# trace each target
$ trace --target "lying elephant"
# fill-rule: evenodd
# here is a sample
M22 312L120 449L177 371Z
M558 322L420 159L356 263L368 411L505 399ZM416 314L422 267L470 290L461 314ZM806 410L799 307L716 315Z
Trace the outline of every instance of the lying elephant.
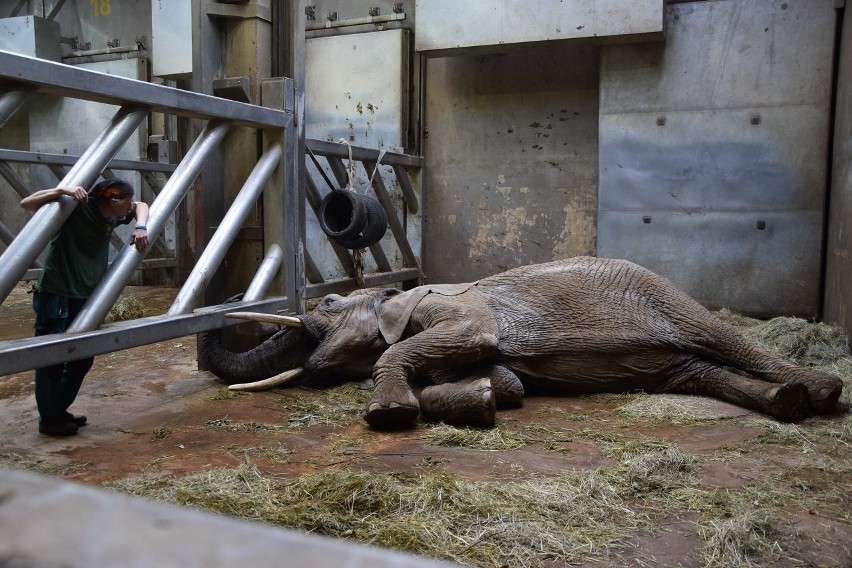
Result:
M312 312L296 317L237 313L238 317L284 323L285 327L250 351L236 354L223 348L219 330L200 336L200 353L212 371L228 383L262 381L235 388L255 389L287 381L313 384L373 378L375 387L363 415L372 428L405 428L415 423L422 409L424 420L483 426L493 425L495 408L520 404L526 387L558 395L604 392L682 393L713 396L788 422L833 410L842 391L841 379L799 366L761 352L730 327L667 280L632 263L621 260L582 257L513 269L472 283L422 286L409 291L373 288L325 297ZM417 378L429 383L417 400L409 383Z

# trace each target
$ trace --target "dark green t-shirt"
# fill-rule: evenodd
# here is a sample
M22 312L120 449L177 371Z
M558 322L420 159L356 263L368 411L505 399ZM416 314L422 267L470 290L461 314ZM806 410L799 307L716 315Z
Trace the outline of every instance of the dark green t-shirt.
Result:
M105 218L91 200L77 206L48 245L43 271L36 288L41 292L53 293L72 298L88 298L107 270L110 237L115 227L132 222L135 218L136 203L134 202L128 215L122 218L115 217Z

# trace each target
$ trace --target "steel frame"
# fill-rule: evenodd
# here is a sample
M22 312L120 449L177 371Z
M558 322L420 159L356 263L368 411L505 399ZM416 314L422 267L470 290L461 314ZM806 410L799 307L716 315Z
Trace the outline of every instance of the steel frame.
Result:
M107 353L236 324L224 316L231 311L304 312L304 300L334 292L348 292L358 287L416 283L422 279L419 260L405 236L406 213L399 220L380 174L373 177L373 190L389 215L389 226L403 255L403 269L393 270L379 245L370 248L380 271L365 275L357 273L351 250L335 249L348 277L324 282L304 246L305 200L316 211L323 192L304 174L305 147L325 160L340 183L345 172L342 160L350 155L347 146L316 140L299 141L294 115L303 101L290 79L282 79L286 102L279 108L268 108L95 72L0 51L0 102L0 127L23 106L30 93L37 92L107 103L121 107L110 123L80 158L0 149L0 162L41 163L62 169L61 185L89 185L109 168L164 173L169 177L152 204L148 225L152 240L157 239L165 223L233 125L247 126L263 130L267 148L205 249L166 315L99 326L134 272L144 261L145 256L126 244L68 333L0 342L0 376L32 369L36 360L40 366ZM248 209L265 188L264 199L283 206L285 216L265 221L264 237L268 246L266 255L240 302L199 307L205 289L239 230ZM208 121L206 126L180 164L172 165L112 159L117 151L144 118L153 111ZM42 206L0 257L0 302L6 298L20 279L32 276L32 264L75 205L69 198ZM380 164L390 166L402 191L406 212L417 213L420 208L412 180L424 165L421 157L389 152L382 155ZM353 147L352 156L369 174L381 158L377 150Z

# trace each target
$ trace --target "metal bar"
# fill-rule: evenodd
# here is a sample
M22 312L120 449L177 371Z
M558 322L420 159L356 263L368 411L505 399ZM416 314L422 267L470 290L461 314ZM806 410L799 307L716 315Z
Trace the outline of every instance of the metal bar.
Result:
M116 76L44 60L32 58L0 50L0 79L29 83L37 87L39 92L55 94L116 105L138 105L149 106L153 111L207 120L225 117L241 126L283 128L292 116L285 110L275 110L229 100L213 96Z
M197 177L207 157L218 147L231 125L223 122L210 122L204 129L178 166L176 170L150 208L147 224L150 241L157 240L168 220L184 197L189 187ZM139 251L129 243L117 255L107 273L92 293L78 316L68 329L69 333L91 331L101 324L124 287L138 267L147 251Z
M14 241L16 235L0 220L0 239L7 245ZM37 259L33 262L33 266L37 268L42 268L42 263Z
M287 221L286 230L288 241L285 250L285 267L293 266L288 271L289 284L287 293L291 302L290 309L297 313L305 313L305 288L306 284L305 263L306 218L305 211L305 187L306 171L304 159L306 149L305 122L305 65L306 57L305 26L306 22L305 9L305 0L297 0L284 3L288 12L288 73L290 81L285 80L293 99L294 127L284 132L286 163L284 184Z
M58 181L57 187L61 186L61 182L66 176L68 171L65 167L60 165L51 164L47 167L54 175ZM110 236L110 242L113 248L117 250L121 249L125 243L122 240L117 234L113 233ZM108 170L104 170L105 173Z
M283 262L284 254L280 246L273 244L269 248L261 264L243 295L243 302L253 301L257 301L265 297L271 284L281 267Z
M315 139L305 139L306 147L311 149L315 154L322 155L327 157L332 156L348 159L349 154L349 150L346 145L328 141ZM423 157L397 153L393 152L386 152L382 157L382 163L387 164L397 164L409 167L422 168L425 162ZM353 160L363 161L364 160L370 160L374 161L378 160L379 150L352 146Z
M46 167L53 173L59 183L64 179L67 174L67 169L63 166L54 164L50 164Z
M406 233L394 209L394 205L389 195L381 175L373 175L378 163L365 160L363 163L368 175L372 178L373 189L378 200L384 208L387 215L389 226L402 253L405 266L410 267L414 267L418 265L416 257L407 238Z
M0 174L15 191L20 195L22 199L33 193L33 192L19 175L6 162L0 161Z
M53 20L59 12L63 6L66 0L57 0L50 12L45 18L45 19L49 20Z
M78 204L72 199L64 196L56 200L42 205L33 215L16 240L0 255L0 302L6 298L23 275ZM120 108L104 131L97 137L64 178L60 185L72 187L77 185L88 187L146 117L149 111L143 109Z
M199 333L213 329L235 325L236 321L224 315L233 311L254 311L274 314L286 307L287 299L278 297L255 302L237 302L200 309L193 313L176 316L157 316L110 324L101 329L82 333L53 334L23 339L0 342L0 376L30 370L34 368L61 363L71 360L99 355Z
M37 152L0 149L0 161L35 164L52 164L72 166L79 160L78 156ZM113 159L107 164L111 168L120 170L169 173L174 171L177 165L155 162L139 161L120 159Z
M407 208L410 213L415 214L419 211L419 203L417 195L415 191L407 170L404 166L394 164L392 167L400 186Z
M6 17L16 17L22 8L26 5L28 0L19 0L19 1L15 8L13 8L9 15Z
M267 149L257 163L199 258L189 276L176 297L168 311L168 315L176 315L190 312L202 298L202 294L220 265L243 224L257 201L265 185L280 162L282 153L280 144L272 144Z
M307 281L314 284L321 283L325 281L318 267L307 249L306 248L304 257L305 261L305 272Z
M0 95L0 129L2 129L5 125L23 105L30 93L23 91L13 91Z
M406 17L405 13L395 13L390 15L380 16L372 16L342 20L328 20L324 23L308 24L305 29L309 31L368 24L378 24L404 20Z
M391 272L367 274L364 275L364 288L372 287L419 279L420 274L418 269L410 268ZM319 284L308 284L306 288L306 293L308 298L312 298L321 297L331 293L336 293L343 294L359 287L354 278L346 278L326 282Z

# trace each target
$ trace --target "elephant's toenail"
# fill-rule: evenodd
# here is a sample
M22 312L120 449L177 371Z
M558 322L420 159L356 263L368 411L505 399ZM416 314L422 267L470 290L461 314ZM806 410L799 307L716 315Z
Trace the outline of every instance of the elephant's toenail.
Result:
M373 412L377 411L381 409L381 405L379 403L376 402L372 403L368 406L368 412Z
M388 408L398 408L402 406L396 402L391 402L388 406Z

